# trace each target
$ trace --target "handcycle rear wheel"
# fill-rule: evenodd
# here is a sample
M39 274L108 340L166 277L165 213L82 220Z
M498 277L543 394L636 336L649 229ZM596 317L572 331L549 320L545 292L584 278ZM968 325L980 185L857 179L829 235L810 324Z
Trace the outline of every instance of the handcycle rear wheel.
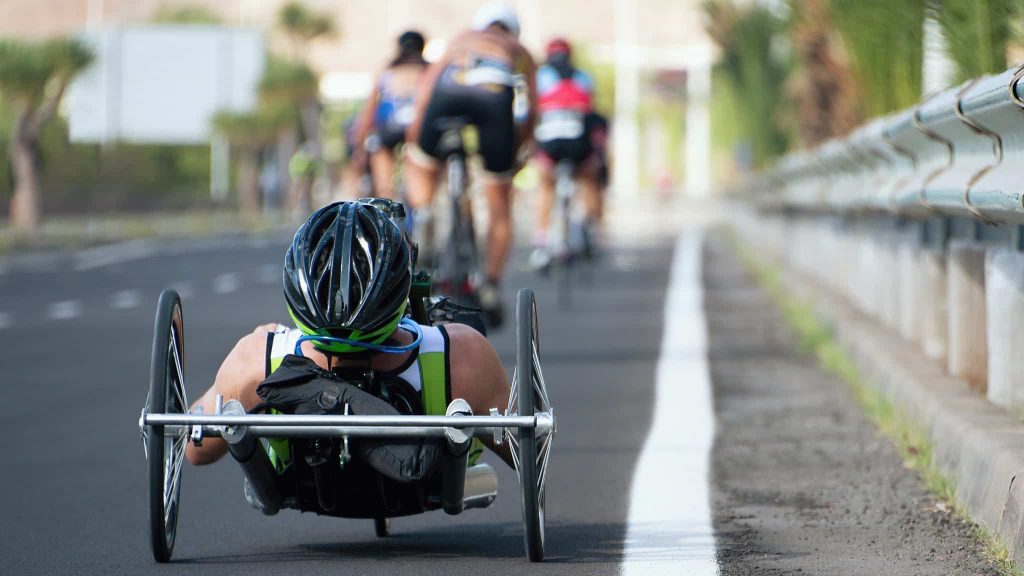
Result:
M530 561L539 562L544 559L545 525L545 491L546 475L553 432L542 435L534 428L519 428L514 457L521 487L526 555ZM521 289L517 298L517 360L510 407L516 407L519 416L532 416L539 412L550 412L551 408L538 358L538 328L535 298L531 289Z
M155 561L162 563L169 561L174 547L179 506L180 482L187 436L183 429L176 433L166 435L162 426L152 426L145 438L148 466L150 523L152 551ZM160 297L157 309L152 354L151 378L146 407L146 413L185 414L188 408L184 385L184 358L182 310L179 296L174 290L165 290Z

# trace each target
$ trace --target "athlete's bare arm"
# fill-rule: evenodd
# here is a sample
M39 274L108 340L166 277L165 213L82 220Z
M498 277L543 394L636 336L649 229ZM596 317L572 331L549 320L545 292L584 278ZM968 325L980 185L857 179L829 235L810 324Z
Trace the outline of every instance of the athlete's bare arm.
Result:
M517 134L517 149L525 144L528 140L532 138L538 114L538 98L536 80L537 65L527 49L521 44L517 43L517 52L518 50L517 62L521 63L527 86L529 102L529 109L526 121L523 125L523 130Z
M366 155L365 142L374 126L376 118L377 107L379 106L380 98L380 76L375 77L372 89L358 120L358 126L356 132L357 137L352 160L358 166L362 166Z
M503 412L507 409L510 388L504 368L494 348L486 338L474 329L460 324L448 324L445 328L449 336L450 346L451 392L452 398L462 398L469 403L474 415L487 415L490 408L497 408ZM490 437L482 438L485 445L497 454L512 467L512 461L507 442L496 447Z
M239 400L247 411L261 402L255 389L264 378L267 333L275 330L278 324L266 324L258 327L251 333L241 338L224 360L215 378L214 384L192 406L193 413L200 407L204 414L214 414L216 407L216 395L221 394L225 402L231 399ZM205 438L202 446L198 447L190 443L186 447L186 457L190 463L197 465L210 464L222 457L227 451L227 444L222 438Z

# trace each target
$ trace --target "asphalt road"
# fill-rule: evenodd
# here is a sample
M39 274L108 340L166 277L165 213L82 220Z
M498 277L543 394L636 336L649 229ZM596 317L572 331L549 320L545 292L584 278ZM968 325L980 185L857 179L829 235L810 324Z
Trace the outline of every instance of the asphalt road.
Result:
M440 512L393 521L391 538L377 539L371 522L325 518L289 511L267 518L248 507L243 498L241 470L229 458L210 467L184 469L177 543L171 565L154 565L149 550L146 467L136 422L146 394L155 305L160 289L174 285L184 296L187 390L191 399L205 390L233 341L260 323L287 320L279 286L285 237L137 243L71 255L0 261L0 574L461 574L869 574L901 566L893 573L940 573L948 561L957 574L988 573L977 543L927 496L896 454L864 421L841 385L794 351L795 343L770 304L716 242L705 254L702 293L696 234L689 235L688 284L679 287L675 236L656 234L640 219L635 243L614 247L579 287L572 311L557 308L552 285L523 270L524 253L516 254L505 287L510 306L517 287L532 286L538 291L543 367L560 424L547 485L547 562L537 566L524 558L519 493L515 474L486 455L499 471L499 496L493 507L452 517ZM718 422L710 474L696 473L685 431L693 406L655 410L655 398L678 398L672 385L689 386L705 380L708 430ZM630 503L645 521L675 510L706 515L709 534L670 524L637 525ZM514 361L511 328L491 335L507 367ZM669 486L666 490L632 494L635 478L639 486ZM682 485L680 479L697 476L701 486ZM669 455L650 466L648 455Z
M547 562L540 568L524 558L518 485L514 473L489 459L499 470L499 496L493 507L450 517L441 512L392 521L392 538L376 539L371 522L325 518L288 511L267 519L243 501L241 470L228 458L210 467L184 469L178 537L172 565L156 566L149 555L145 461L136 423L146 394L154 308L160 289L175 285L183 294L186 342L187 393L192 400L209 385L220 360L238 338L259 323L286 320L279 277L285 238L135 245L73 257L43 257L13 264L0 271L0 344L3 462L0 477L0 574L84 574L201 573L205 574L324 573L508 574L527 573L618 574L634 463L645 438L653 406L652 389L662 329L662 307L672 249L671 240L612 250L580 289L571 313L555 305L553 286L522 269L520 253L504 286L511 306L516 287L533 286L538 292L543 364L560 425L548 483ZM514 362L512 329L496 332L491 338L507 366Z

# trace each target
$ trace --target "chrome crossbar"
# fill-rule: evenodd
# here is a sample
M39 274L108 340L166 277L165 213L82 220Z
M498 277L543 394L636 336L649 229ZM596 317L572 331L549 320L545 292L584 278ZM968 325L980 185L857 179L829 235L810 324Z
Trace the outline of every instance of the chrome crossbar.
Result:
M439 430L446 428L534 428L543 427L546 422L534 416L373 416L339 415L292 415L288 414L272 415L251 414L241 415L167 414L144 414L142 424L153 426L212 426L231 427L238 426L257 427L342 427L361 428L366 427L395 428L435 428Z

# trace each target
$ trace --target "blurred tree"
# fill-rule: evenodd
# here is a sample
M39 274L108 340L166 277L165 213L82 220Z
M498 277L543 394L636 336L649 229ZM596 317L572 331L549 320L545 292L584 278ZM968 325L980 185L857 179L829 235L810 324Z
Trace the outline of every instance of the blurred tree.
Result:
M865 112L869 116L877 116L905 108L917 103L921 96L922 83L923 29L926 0L829 0L833 21L839 29L856 77Z
M288 176L287 163L298 148L300 129L304 140L310 143L308 152L317 163L321 159L320 130L322 107L319 100L319 77L305 62L288 60L271 55L268 59L266 69L259 85L261 106L276 108L289 108L294 111L294 120L281 126L277 139L277 156L279 163L279 172L284 179ZM283 189L289 188L286 181L281 183ZM308 199L296 199L303 201Z
M176 24L221 25L221 17L215 12L205 6L189 4L161 4L153 13L149 20L154 23Z
M300 2L293 0L283 5L278 12L277 21L278 27L288 37L292 58L299 59L310 41L319 38L328 38L334 36L337 31L334 19L329 14L312 11Z
M90 65L94 57L93 52L80 41L68 39L56 39L43 41L0 40L0 94L15 111L8 149L15 185L11 201L10 216L12 227L20 233L35 234L39 227L41 186L39 138L42 128L55 114L66 89L73 77Z
M229 112L221 112L213 117L213 127L228 139L232 149L237 155L237 187L240 210L248 216L259 214L260 207L259 166L260 154L264 147L274 142L282 127L295 122L291 115L292 108L279 106L275 107L263 107L254 112L243 113Z
M956 81L960 82L986 74L1005 71L1007 64L1007 48L1011 37L1013 21L1024 11L1021 0L931 0L931 7L947 41L948 54L956 65Z
M784 88L788 70L787 58L784 53L784 22L768 9L755 5L738 5L730 0L709 0L703 5L708 18L707 29L710 36L723 50L718 66L740 103L737 121L739 131L750 148L753 166L761 166L771 159L780 155L788 148L788 136L781 123L786 103Z
M791 17L790 34L796 65L788 82L787 90L795 105L796 123L802 144L809 147L833 137L844 135L853 129L861 120L856 85L844 60L825 0L790 0Z

